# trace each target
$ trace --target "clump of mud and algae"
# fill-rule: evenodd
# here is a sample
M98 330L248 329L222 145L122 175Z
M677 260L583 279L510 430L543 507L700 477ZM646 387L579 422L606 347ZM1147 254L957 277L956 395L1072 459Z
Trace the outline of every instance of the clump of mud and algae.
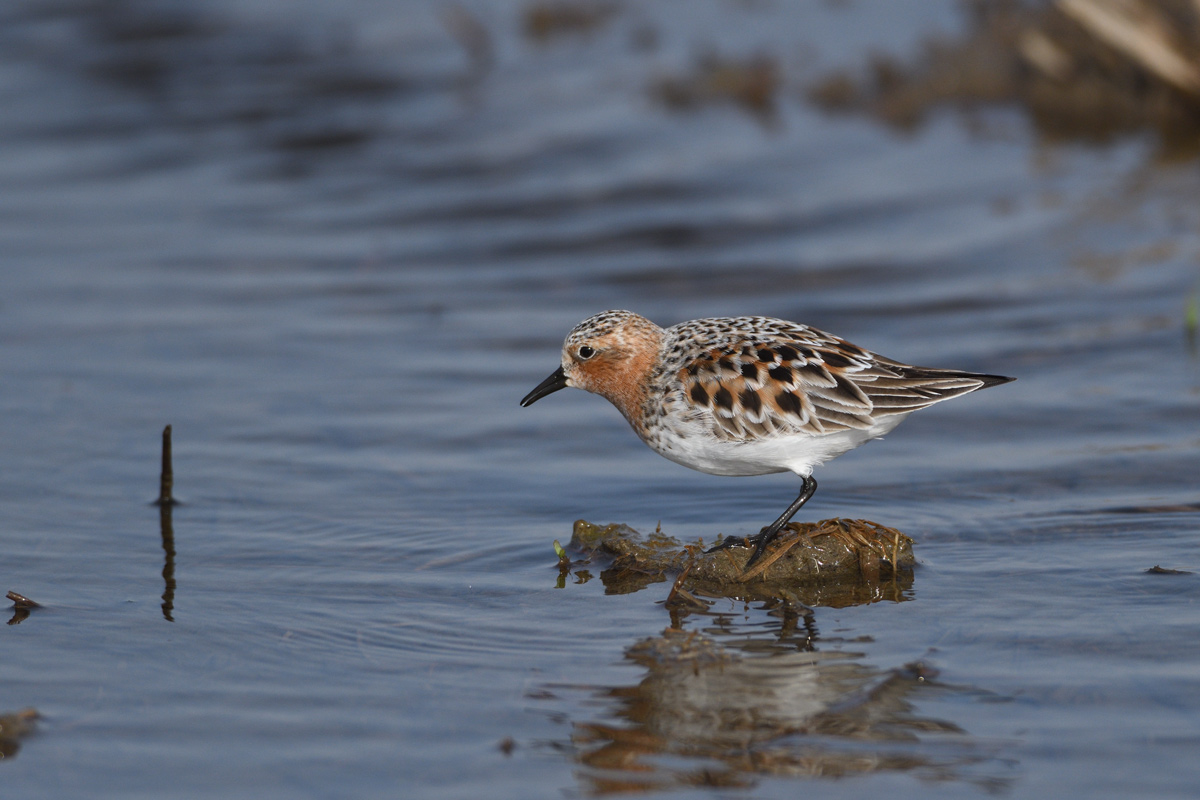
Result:
M894 529L864 520L830 519L815 523L794 523L787 525L757 563L745 569L753 549L737 547L707 553L704 542L685 543L657 531L645 536L624 524L597 525L581 520L575 523L570 548L585 555L585 563L603 562L607 565L601 576L608 593L628 593L674 577L675 581L667 604L705 606L704 598L737 597L752 599L771 599L805 605L846 606L887 599L898 600L905 589L911 588L914 559L911 538ZM577 566L582 562L560 562L564 570Z

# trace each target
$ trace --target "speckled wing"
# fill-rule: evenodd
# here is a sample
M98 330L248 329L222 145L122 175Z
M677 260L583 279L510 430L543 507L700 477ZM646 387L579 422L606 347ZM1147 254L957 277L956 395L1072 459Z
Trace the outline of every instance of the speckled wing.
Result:
M886 359L824 332L794 322L754 317L716 320L698 320L671 328L679 347L668 350L688 406L696 413L711 415L714 434L726 441L746 441L776 434L805 433L816 436L852 429L868 430L878 425L882 417L910 412L956 396L1008 380L1000 377L910 366ZM704 347L685 347L687 342Z

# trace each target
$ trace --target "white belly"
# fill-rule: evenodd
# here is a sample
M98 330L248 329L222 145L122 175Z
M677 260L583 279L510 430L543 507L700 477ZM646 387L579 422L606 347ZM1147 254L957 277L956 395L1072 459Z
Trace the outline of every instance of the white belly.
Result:
M698 425L663 433L647 444L666 458L696 470L715 475L734 476L750 476L790 471L804 477L811 475L813 468L895 428L908 414L885 416L869 430L852 429L818 436L803 434L775 435L743 442L725 441L718 439L705 429Z

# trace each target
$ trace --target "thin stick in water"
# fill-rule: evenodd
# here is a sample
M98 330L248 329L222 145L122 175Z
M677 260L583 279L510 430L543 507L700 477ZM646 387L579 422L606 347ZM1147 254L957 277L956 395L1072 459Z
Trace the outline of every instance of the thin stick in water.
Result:
M172 425L166 425L163 431L162 438L162 462L160 482L160 495L156 502L159 506L168 506L176 503L172 496L173 488L172 443Z

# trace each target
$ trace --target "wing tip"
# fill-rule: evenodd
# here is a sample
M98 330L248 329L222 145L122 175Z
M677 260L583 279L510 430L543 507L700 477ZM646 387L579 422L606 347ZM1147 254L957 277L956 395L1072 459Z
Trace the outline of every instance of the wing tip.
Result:
M1015 377L985 374L976 374L972 376L981 382L980 389L987 388L1015 381Z

